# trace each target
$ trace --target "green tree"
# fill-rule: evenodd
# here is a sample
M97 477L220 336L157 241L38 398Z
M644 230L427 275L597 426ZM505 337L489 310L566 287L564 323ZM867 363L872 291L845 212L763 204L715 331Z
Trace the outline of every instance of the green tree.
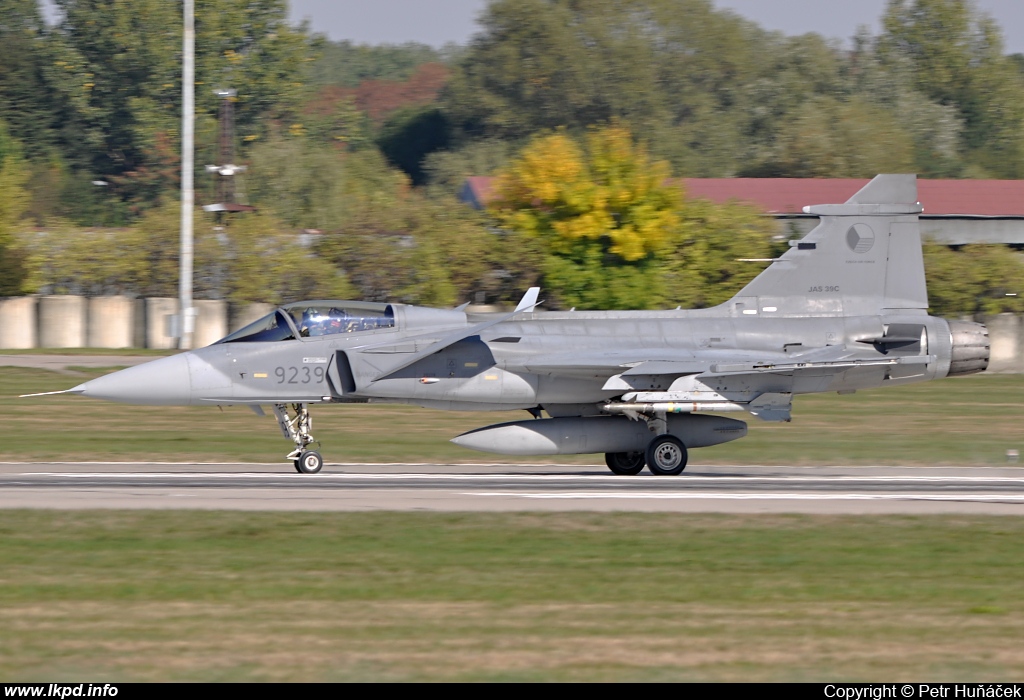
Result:
M443 95L458 151L468 142L495 138L516 145L540 131L564 127L577 136L588 127L619 118L647 141L655 157L668 160L675 172L691 176L781 175L850 176L899 169L934 177L1023 177L1024 166L1024 80L1018 59L1004 56L998 26L966 0L892 0L885 15L885 30L878 38L858 34L853 53L815 34L790 37L766 32L728 12L717 11L708 0L498 0L490 4L481 19L482 31L467 49Z
M973 161L995 177L1024 177L1024 81L1016 63L1004 54L1001 33L996 23L966 0L891 0L883 18L884 31L878 40L878 53L884 64L897 67L905 61L910 67L915 88L939 104L955 106L963 122L963 145Z
M491 291L496 285L487 286L496 237L486 231L482 217L450 197L415 190L405 174L390 167L381 152L371 147L356 150L328 149L298 133L277 133L254 147L247 182L252 202L293 229L316 229L323 235L314 250L351 284L348 295L366 299L441 305L467 300L478 291Z
M396 188L404 187L407 179L402 173L389 169L380 153L371 148L351 152L343 148L329 147L306 137L301 130L292 130L287 133L273 132L250 149L250 168L244 180L251 203L263 210L272 213L292 228L310 228L329 231L341 226L348 216L353 197L365 195L388 198Z
M311 96L301 107L302 121L296 129L321 146L329 146L336 150L346 149L353 150L365 147L369 144L372 127L368 116L357 108L354 97L350 95L339 94L336 90L329 88ZM273 130L267 135L274 135Z
M913 66L915 80L919 89L944 103L960 103L972 91L977 61L990 62L999 58L1001 46L997 28L989 18L975 14L970 3L965 0L890 0L883 17L883 32L879 39L879 48L883 58L898 60L899 56L909 58Z
M68 105L64 143L78 167L110 179L119 195L144 207L153 204L167 188L175 186L180 120L181 70L181 5L151 0L55 0L63 18L51 35L52 62L46 76L55 93ZM244 136L260 137L266 117L281 117L296 109L303 94L302 77L313 46L305 31L289 26L284 0L199 0L196 11L197 34L196 55L197 134L216 135L213 125L219 104L214 88L233 87L239 90L235 113L238 132Z
M169 197L145 212L132 226L124 229L124 247L141 256L136 293L143 296L177 297L178 293L180 262L180 202ZM214 232L215 219L197 206L193 213L194 233L194 263L193 290L198 298L221 298L225 297L224 280L225 251L223 245Z
M225 227L226 259L224 289L226 297L234 301L258 301L278 304L313 298L352 298L354 291L343 271L337 269L301 241L297 233L270 215L258 213L234 216Z
M14 230L27 210L29 202L25 186L29 175L22 153L21 145L10 134L5 124L0 120L0 245L9 242Z
M712 16L710 2L699 0L666 3L659 0L616 2L609 0L580 3L563 0L502 0L490 4L481 19L483 31L464 54L445 92L445 107L456 130L464 138L493 138L523 140L541 130L565 127L576 129L603 123L616 116L628 121L637 129L648 130L683 114L672 114L673 101L703 100L707 89L680 91L679 82L687 80L662 63L670 57L658 53L654 42L680 47L682 52L693 53L696 47L685 43L707 26L701 26L691 35L686 31ZM688 33L686 37L668 37L662 22L674 14L685 17L671 27ZM671 3L673 12L654 13Z
M33 291L57 294L77 294L91 296L110 294L147 294L155 291L158 296L170 295L161 289L150 290L145 283L152 277L146 247L138 244L150 241L149 237L142 239L131 229L117 228L88 228L76 226L66 221L56 220L27 240L27 267L30 272L28 287ZM168 287L176 286L177 270L168 279Z
M813 34L790 38L765 32L731 13L716 11L709 0L596 0L584 3L567 0L501 0L490 4L481 21L483 30L459 63L445 93L445 105L457 137L463 141L484 138L523 140L540 130L564 127L575 133L617 117L645 138L655 156L668 160L676 172L694 176L733 176L772 157L777 133L810 96L843 96L848 90L842 49Z
M773 238L779 234L775 221L756 208L736 203L720 204L707 200L687 199L682 212L682 234L673 250L664 261L664 295L669 303L688 308L705 308L725 302L763 270L763 264L751 263L747 259L773 258Z
M195 219L195 259L194 288L198 297L225 298L233 301L281 303L311 298L350 297L352 290L344 276L326 261L319 258L301 240L298 232L269 213L250 213L233 215L218 224L210 215L198 209ZM176 296L179 264L179 205L172 201L149 211L129 232L124 244L132 250L140 251L143 258L138 288L142 294L153 296Z
M1004 312L1020 312L1020 280L1024 279L1024 257L1005 246L993 245L968 245L953 249L947 246L931 244L924 247L924 256L931 314L943 316L986 315Z
M27 158L35 158L47 153L54 145L59 127L61 102L53 95L45 75L48 58L48 49L46 29L36 0L0 0L0 120L6 123L12 136L20 142Z
M507 166L512 157L513 145L495 138L468 143L453 150L436 151L426 156L423 162L423 167L430 187L448 195L457 195L469 176L489 176Z
M327 232L318 248L320 254L344 272L364 299L442 306L473 300L478 292L495 294L505 290L492 274L502 241L487 230L482 216L449 197L427 197L423 192L412 189L404 176L397 177L380 163L352 158L357 168L349 168L349 185L345 196L346 216Z
M29 177L29 172L23 159L20 144L10 136L5 124L0 120L0 296L7 296L20 293L25 276L23 261L23 254L18 244L19 226L29 206L30 199L25 187Z
M147 211L133 226L124 228L86 228L59 221L25 238L25 266L31 274L27 285L34 291L88 295L120 294L170 298L178 294L180 204L171 200ZM295 231L268 214L240 214L218 225L211 216L199 209L195 213L195 261L193 285L197 298L228 299L241 302L254 301L276 303L319 297L351 297L354 291L344 275L326 260L316 256Z
M81 227L65 220L51 221L47 227L26 237L24 246L27 253L26 266L29 272L29 287L34 291L88 295L123 294L140 296L171 297L178 295L180 223L180 203L169 200L151 209L131 227L111 228ZM213 219L198 208L194 215L196 233L194 290L198 298L218 298L222 296L224 249L213 233Z
M453 46L440 50L425 44L412 42L396 45L391 44L373 45L356 44L346 40L338 42L325 41L320 45L314 61L311 65L310 83L317 86L335 85L352 88L367 80L399 81L408 79L419 66L427 63L446 62L455 50Z
M880 172L904 172L914 170L914 141L891 112L855 97L846 101L825 97L807 100L777 131L774 154L760 166L761 172L755 174L788 177L871 177Z

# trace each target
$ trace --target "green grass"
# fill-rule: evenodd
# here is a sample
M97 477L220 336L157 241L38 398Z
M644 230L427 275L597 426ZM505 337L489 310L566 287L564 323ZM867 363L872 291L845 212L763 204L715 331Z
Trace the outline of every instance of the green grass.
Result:
M876 680L1011 680L1024 672L1024 598L1024 519L993 517L855 517L608 514L283 514L228 512L94 512L0 511L0 680Z
M853 395L820 394L797 397L792 423L766 423L744 414L729 414L747 421L751 431L746 438L721 446L693 451L692 464L800 464L1005 465L1007 449L1024 450L1024 375L977 375L902 387L858 392ZM121 460L276 461L289 450L272 417L258 417L245 407L146 407L117 405L68 395L18 399L18 394L66 389L97 374L98 370L82 370L78 378L46 371L0 367L0 400L7 410L0 427L0 460ZM461 432L492 423L528 418L525 412L469 413L447 412L392 405L340 405L313 407L314 432L328 461L523 461L469 451L450 444L448 440ZM550 458L568 464L601 461L593 455Z
M1024 672L1024 598L1024 519L990 517L854 517L631 514L499 514L44 511L0 511L0 681L223 680L761 680L774 681L1013 680ZM750 421L751 434L741 441L693 453L694 463L809 464L1005 464L1005 449L1022 447L1024 376L978 376L853 395L799 397L792 425ZM19 393L64 389L101 372L81 369L82 377L0 367L0 399L7 410L0 426L0 459L274 460L288 449L272 418L259 418L246 409L133 407L63 396L16 399ZM491 460L448 444L447 439L464 430L526 414L447 413L402 406L330 406L314 408L314 427L329 461ZM566 463L596 460L585 456L557 459Z

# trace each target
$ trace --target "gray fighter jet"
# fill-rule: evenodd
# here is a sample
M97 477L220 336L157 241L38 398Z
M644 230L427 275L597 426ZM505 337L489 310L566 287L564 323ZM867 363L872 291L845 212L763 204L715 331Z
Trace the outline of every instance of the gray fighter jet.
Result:
M983 324L929 317L919 228L916 178L912 175L878 175L844 204L811 205L803 210L821 222L728 302L706 310L537 312L538 288L530 289L513 313L474 318L464 310L342 301L311 301L289 304L208 347L160 359L83 383L68 392L118 402L166 405L248 405L261 415L261 406L272 406L283 435L296 446L287 457L301 473L317 473L324 464L311 433L311 404L389 402L455 410L527 410L533 419L487 426L456 437L452 442L472 449L514 455L605 453L607 466L616 474L638 474L646 465L654 475L676 475L685 469L689 449L724 443L746 435L745 422L706 413L745 412L765 421L788 421L795 395L835 391L840 393L984 371L989 361L989 338Z

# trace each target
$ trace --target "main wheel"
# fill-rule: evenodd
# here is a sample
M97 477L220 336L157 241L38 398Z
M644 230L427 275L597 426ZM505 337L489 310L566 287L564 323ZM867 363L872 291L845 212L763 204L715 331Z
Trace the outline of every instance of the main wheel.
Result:
M637 475L646 465L644 452L622 452L620 453L605 453L606 464L613 473L619 475Z
M683 472L686 466L688 457L687 450L682 441L671 435L666 434L657 437L649 443L646 452L646 462L652 474L659 475L677 475Z
M323 466L323 460L320 454L315 451L307 451L302 453L295 462L296 469L299 473L308 474L314 474L320 472Z

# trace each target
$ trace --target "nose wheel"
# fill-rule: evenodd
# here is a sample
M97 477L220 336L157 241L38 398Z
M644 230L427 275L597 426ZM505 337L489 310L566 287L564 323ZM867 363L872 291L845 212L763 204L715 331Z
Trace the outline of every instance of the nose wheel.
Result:
M294 463L296 471L303 474L314 474L320 472L323 466L323 459L319 453L311 450L301 453L298 457L294 459Z

